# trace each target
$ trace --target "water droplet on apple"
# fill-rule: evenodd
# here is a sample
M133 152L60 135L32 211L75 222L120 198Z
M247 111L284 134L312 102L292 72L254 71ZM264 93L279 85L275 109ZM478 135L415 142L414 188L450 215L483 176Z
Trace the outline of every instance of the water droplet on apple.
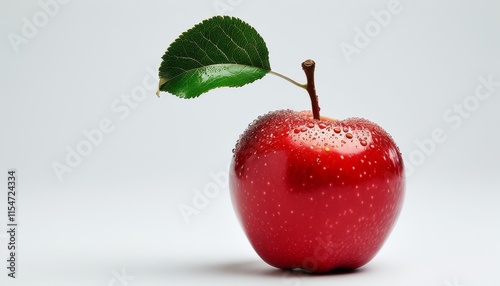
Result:
M322 129L326 128L326 124L322 122L318 124L319 128Z
M302 127L300 131L302 132L306 132L308 130L304 127Z
M367 144L368 143L364 140L360 140L360 144L363 146L366 146Z
M335 133L340 133L341 131L342 130L338 127L335 127L334 130Z
M295 129L294 130L295 135L296 134L301 132L301 130L297 128Z
M347 133L346 136L348 139L352 139L353 137L354 136L350 133Z
M315 126L314 123L310 122L309 123L308 122L306 126L309 128L313 128Z
M345 127L343 127L343 132L348 132L349 131L348 127L343 126Z

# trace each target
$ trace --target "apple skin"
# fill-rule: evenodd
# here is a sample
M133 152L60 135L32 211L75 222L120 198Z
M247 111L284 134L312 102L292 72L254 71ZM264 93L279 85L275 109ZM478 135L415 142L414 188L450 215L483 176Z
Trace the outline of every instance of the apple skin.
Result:
M310 112L299 112L288 110L279 110L264 115L255 120L240 137L234 150L229 175L230 192L233 206L247 237L257 254L267 263L280 269L300 269L314 273L321 273L339 269L353 269L363 266L373 258L380 249L394 226L403 204L405 182L403 160L398 148L390 135L377 125L365 119L355 118L336 120L323 117L316 121Z

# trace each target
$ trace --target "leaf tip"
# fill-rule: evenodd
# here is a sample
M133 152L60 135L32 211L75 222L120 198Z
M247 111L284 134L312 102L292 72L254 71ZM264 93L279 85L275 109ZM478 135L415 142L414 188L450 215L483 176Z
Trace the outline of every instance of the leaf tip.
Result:
M170 80L162 77L160 77L158 87L158 89L156 93L157 97L160 97L160 94L162 86Z

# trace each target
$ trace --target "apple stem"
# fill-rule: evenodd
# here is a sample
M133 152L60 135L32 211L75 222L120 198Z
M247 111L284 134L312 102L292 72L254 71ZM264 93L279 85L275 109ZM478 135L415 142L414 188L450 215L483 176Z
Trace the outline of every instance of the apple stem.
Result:
M320 109L318 101L318 97L316 93L314 78L315 64L314 60L308 59L302 63L302 69L304 70L306 77L307 80L306 89L308 91L311 101L312 106L313 118L317 120L320 120Z

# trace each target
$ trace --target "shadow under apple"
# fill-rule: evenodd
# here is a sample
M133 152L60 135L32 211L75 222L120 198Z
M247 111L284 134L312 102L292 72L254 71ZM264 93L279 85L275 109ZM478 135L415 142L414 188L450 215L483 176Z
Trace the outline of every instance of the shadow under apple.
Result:
M214 274L240 276L252 276L275 277L287 280L291 280L297 278L309 278L331 276L342 276L359 274L364 273L369 271L369 267L364 267L356 269L338 269L328 272L319 274L317 273L312 273L299 269L292 269L286 270L282 269L278 269L268 265L264 262L259 260L248 260L244 261L215 263L208 265L200 265L197 271Z

